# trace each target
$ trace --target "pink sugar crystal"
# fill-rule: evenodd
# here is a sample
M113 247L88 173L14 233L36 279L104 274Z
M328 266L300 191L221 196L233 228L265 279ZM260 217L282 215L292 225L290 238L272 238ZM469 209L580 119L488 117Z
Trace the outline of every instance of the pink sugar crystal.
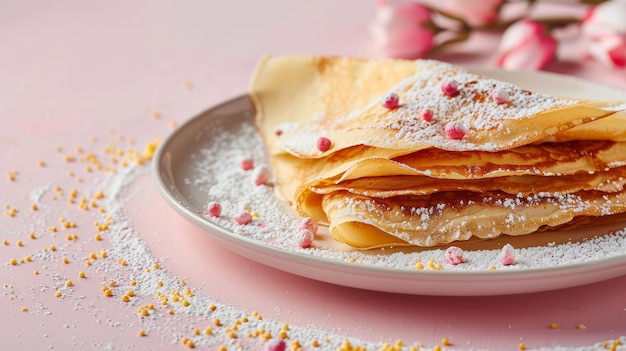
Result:
M462 249L458 247L453 246L446 248L445 255L445 262L452 265L456 265L460 264L464 262L463 253L464 253Z
M382 97L381 102L382 106L388 109L394 109L398 107L399 105L399 97L397 93L392 92Z
M208 205L207 209L207 213L212 216L215 217L219 217L221 214L222 208L220 204L216 202L210 202Z
M252 220L252 216L250 213L246 212L242 212L242 213L235 215L233 218L237 224L238 223L240 225L244 225L250 223Z
M466 132L466 131L463 125L457 122L450 122L446 124L445 129L445 133L447 138L450 139L454 139L456 140L461 139L465 136Z
M506 93L500 89L494 89L491 94L492 97L494 101L495 102L499 105L508 102L508 97Z
M306 248L310 247L315 237L315 234L311 231L307 229L300 229L297 233L295 239L296 237L296 242L298 246L302 248Z
M261 185L265 185L268 183L270 175L269 169L266 166L263 165L256 167L253 172L253 178L254 184L258 186Z
M431 122L433 118L433 111L430 109L425 109L421 111L421 116L423 120L427 122Z
M330 149L330 148L332 144L331 140L325 137L319 137L317 141L317 147L319 151L324 152L325 152Z
M285 341L283 339L277 338L273 338L266 342L264 349L264 351L285 351L287 346Z
M452 97L458 95L459 91L458 83L455 79L452 79L442 82L441 87L442 92L447 96Z
M254 168L254 163L253 159L249 158L244 158L246 159L241 160L240 165L243 170L249 170Z
M515 261L515 250L512 245L508 244L507 244L503 246L501 251L498 257L499 262L503 265L512 265Z
M318 230L318 225L315 221L308 217L304 217L301 221L297 229L301 230L304 229L311 231L314 234L316 234Z

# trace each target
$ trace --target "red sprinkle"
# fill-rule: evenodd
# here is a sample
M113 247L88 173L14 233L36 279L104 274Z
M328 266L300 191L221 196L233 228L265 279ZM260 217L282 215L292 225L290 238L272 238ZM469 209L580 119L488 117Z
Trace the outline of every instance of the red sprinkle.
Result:
M421 116L423 120L427 122L431 122L433 118L433 111L430 109L425 109L421 111Z
M319 137L317 141L317 147L319 151L324 152L328 151L330 148L332 144L331 140L325 137Z
M252 216L250 213L246 212L242 212L242 213L236 215L232 218L240 225L244 225L250 223L252 220Z
M399 97L397 93L392 92L382 97L381 102L382 106L388 109L394 109L398 107L399 105Z
M503 246L501 251L498 257L499 262L504 265L512 265L515 261L515 250L512 245L508 244L507 244Z
M461 139L465 136L466 132L466 131L463 125L457 122L448 122L445 127L445 133L447 138L450 139L454 139L456 140Z
M207 209L207 213L212 216L215 217L219 217L221 214L222 208L220 204L215 202L210 202L208 205Z
M446 248L445 255L445 262L453 265L457 265L462 263L464 262L463 253L464 253L462 249L458 247L453 246Z
M314 239L315 235L313 232L307 229L301 229L297 232L296 237L296 239L297 245L301 247L302 248L306 248L310 247Z
M316 234L318 230L318 224L310 218L306 217L301 220L301 221L297 229L301 230L305 229L310 231L314 234Z
M253 172L253 176L254 184L258 186L262 185L266 185L269 182L270 174L269 170L266 166L263 165L256 167Z
M441 88L442 92L447 96L452 97L458 95L459 92L458 83L456 80L452 79L451 80L447 80L443 82L442 81Z
M274 131L275 135L278 136L282 135L283 131L281 129L277 128Z
M247 158L242 160L241 160L240 164L242 169L247 171L254 168L254 163L253 159Z
M494 89L491 95L493 99L498 105L503 104L508 102L508 98L507 94L503 91L499 89Z

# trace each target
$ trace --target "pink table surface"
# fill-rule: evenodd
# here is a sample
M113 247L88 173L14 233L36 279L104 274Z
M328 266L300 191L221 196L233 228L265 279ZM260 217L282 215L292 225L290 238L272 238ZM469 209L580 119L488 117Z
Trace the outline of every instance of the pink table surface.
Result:
M81 211L62 198L53 201L56 184L64 189L64 198L74 186L81 194L96 190L86 185L97 175L63 159L62 154L81 154L75 149L99 150L110 141L126 146L124 138L134 138L137 146L171 132L171 121L182 122L210 106L245 92L251 71L262 54L328 54L372 57L373 53L366 26L375 14L374 1L320 1L300 2L281 0L234 2L200 1L170 2L162 0L126 2L5 2L0 13L0 135L1 157L0 200L6 211L17 208L16 216L0 215L0 238L10 245L0 245L0 336L0 349L112 349L174 349L186 347L176 340L185 335L193 337L191 327L208 323L190 315L165 328L150 328L146 337L137 336L144 323L136 311L140 304L160 303L156 296L140 296L131 304L105 297L100 288L111 279L127 280L124 269L98 270L83 263L89 253L102 249L114 250L119 243L111 242L105 231L101 242L92 239L96 231L90 222L101 219L95 210ZM410 296L359 290L310 280L269 268L219 247L211 237L174 212L160 196L148 173L139 177L137 191L126 206L126 215L169 277L182 280L198 294L247 315L257 310L265 319L337 338L394 343L400 338L408 346L420 342L430 349L447 337L453 343L445 349L516 350L521 342L530 348L583 347L626 336L626 277L563 290L507 296L477 297ZM611 71L591 61L573 61L549 65L548 70L626 89L626 72ZM463 49L439 54L436 58L467 65L487 64L495 38L479 37ZM69 232L58 223L60 216L77 222L78 227ZM75 285L61 298L53 296L69 278ZM41 258L35 253L54 244L59 250ZM31 262L10 265L10 258L35 257ZM40 201L40 211L31 211L31 202ZM54 224L61 228L56 234L46 229ZM65 239L70 232L79 235L75 241ZM10 171L17 171L14 182L7 179ZM79 279L77 271L86 271L87 279ZM198 341L198 349L214 349ZM152 118L150 111L158 111L160 118ZM37 239L29 238L29 232L36 232ZM61 257L68 257L70 262L63 265Z

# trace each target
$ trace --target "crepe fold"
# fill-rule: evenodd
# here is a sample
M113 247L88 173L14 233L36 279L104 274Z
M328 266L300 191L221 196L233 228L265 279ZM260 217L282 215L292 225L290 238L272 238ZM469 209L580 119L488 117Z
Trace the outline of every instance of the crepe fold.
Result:
M443 62L428 60L371 60L337 57L298 56L278 57L267 56L260 61L252 78L249 94L256 108L255 122L269 152L277 193L303 215L329 226L334 239L362 249L390 246L432 246L478 238L492 238L503 234L522 235L565 225L573 226L600 217L604 220L626 211L626 120L625 103L565 98L531 92L508 82L498 81ZM400 105L396 108L385 108L379 101L391 93L399 95ZM446 132L446 126L452 123L461 127L464 135L452 138ZM442 85L453 80L459 90L454 94L444 94ZM317 142L322 137L332 142L330 148L319 148ZM434 116L429 120L422 117L424 109ZM494 92L505 97L505 101L493 99Z

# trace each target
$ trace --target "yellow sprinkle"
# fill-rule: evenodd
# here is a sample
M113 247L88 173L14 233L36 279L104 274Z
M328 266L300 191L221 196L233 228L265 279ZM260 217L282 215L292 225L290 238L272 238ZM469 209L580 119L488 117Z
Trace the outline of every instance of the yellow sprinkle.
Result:
M424 265L420 262L417 262L415 266L415 269L418 270L422 270L424 269Z
M111 280L108 285L112 287L117 286L117 282L113 280Z
M186 299L182 299L181 303L184 307L188 307L190 304L188 300Z
M38 205L36 204L32 204L31 206L31 210L36 211L38 210Z
M13 259L10 259L9 263L12 265L17 265L18 263L18 262L15 258L11 258Z
M37 238L35 233L33 232L32 231L29 235L29 238L34 240L35 239Z
M186 281L183 279L182 278L179 282L180 284L184 286L185 284L186 286Z
M173 315L175 313L173 309L169 309L171 310L168 310L168 314Z
M217 306L213 304L212 304L209 306L209 310L214 311L217 309Z
M137 283L136 280L132 280L130 283L130 286L136 286Z
M68 170L67 173L68 177L72 177L74 176L74 172L72 170Z
M20 240L19 240L16 242L17 246L22 247L23 246L23 242Z
M207 326L204 331L204 334L209 335L213 335L213 330L211 326Z
M99 234L95 234L94 236L94 240L99 241L103 240L102 239L102 236Z
M22 307L21 310L23 312L28 312L28 308L26 307Z
M222 326L222 324L220 320L221 319L217 319L217 318L213 320L213 323L214 325L220 327L218 326Z
M551 323L550 325L550 329L557 329L558 327L557 323Z
M154 263L153 266L154 269L159 269L160 267L159 263Z
M128 297L132 297L136 294L134 294L134 290L130 289L132 290L128 290L126 293L126 295L130 296Z
M520 343L518 347L519 350L526 350L526 345L524 343Z
M121 301L124 302L129 302L130 300L129 296L128 295L124 295L121 297Z
M442 349L440 345L436 345L433 347L433 351L441 351Z
M64 158L65 161L69 163L75 162L76 161L76 157L71 155L65 155Z
M63 257L62 261L64 264L68 264L69 262L68 258L67 257Z
M89 258L93 260L98 258L97 257L96 253L93 253L93 252L89 254Z
M34 275L39 275L39 271L38 270L34 270Z
M200 330L196 328L196 329L193 330L193 334L196 335L200 335Z
M356 259L354 258L350 258L348 261L348 263L355 263L356 261Z
M442 345L447 346L453 345L452 344L449 339L450 338L444 337L441 342Z
M52 232L57 232L58 230L56 226L51 226L47 229Z
M65 283L66 286L69 287L73 286L73 282L71 280L67 280Z
M160 288L161 287L163 286L163 282L162 281L158 281L157 284Z
M30 262L32 261L32 257L29 255L28 255L24 257L24 259L26 262Z
M151 117L154 119L158 119L160 117L160 113L156 111L152 111L151 113Z
M41 160L38 160L38 165L41 167L45 167L46 165L45 161Z
M109 289L108 289L104 291L104 295L108 297L114 296L113 295L113 294L111 290Z
M141 337L146 336L146 331L143 329L141 329L138 333L139 336Z
M5 239L2 243L4 244L2 245L8 246L9 245L9 241Z
M82 271L81 270L78 274L79 278L84 279L86 276L84 272Z
M496 267L492 265L491 265L487 268L490 270L496 270Z
M577 326L577 329L586 329L586 326L585 325L581 323L582 324L578 324Z
M55 293L55 297L59 298L59 297L63 296L62 295L61 291L56 291Z
M311 346L316 348L320 346L319 342L315 339L313 341L312 339L310 346L311 344Z

